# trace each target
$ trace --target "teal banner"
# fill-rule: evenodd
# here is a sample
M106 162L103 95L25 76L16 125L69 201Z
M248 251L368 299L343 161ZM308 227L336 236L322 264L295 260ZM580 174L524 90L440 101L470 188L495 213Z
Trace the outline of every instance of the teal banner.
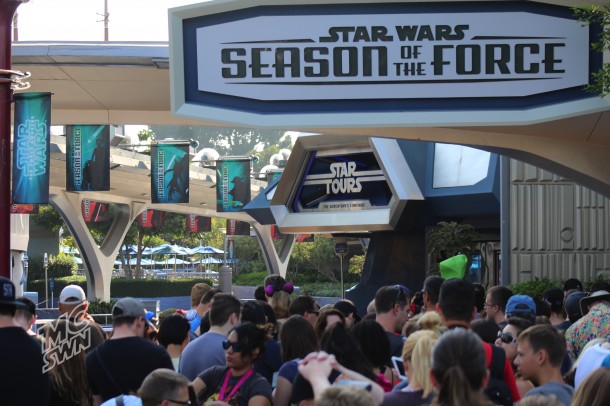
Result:
M188 144L154 144L151 150L152 173L151 186L151 199L152 203L189 203L189 161Z
M217 161L217 179L217 212L236 212L241 211L244 206L249 203L251 198L250 183L250 165L251 163L249 158L234 158L230 159L224 159Z
M109 126L99 125L71 125L66 127L67 148L66 153L66 191L106 191L110 190L110 146L109 141L110 135Z
M50 147L51 103L51 93L45 92L15 94L14 119L13 165L12 196L13 204L47 204L49 199Z

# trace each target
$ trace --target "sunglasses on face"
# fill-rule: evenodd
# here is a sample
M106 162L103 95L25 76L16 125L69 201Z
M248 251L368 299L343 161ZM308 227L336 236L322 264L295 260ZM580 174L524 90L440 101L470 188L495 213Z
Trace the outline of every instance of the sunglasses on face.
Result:
M498 333L497 337L504 343L509 344L518 342L517 341L517 339L513 338L510 334L506 333L498 332Z
M237 342L232 343L228 340L224 340L222 344L222 346L224 350L228 350L230 347L233 351L234 352L241 352L241 348L239 343Z

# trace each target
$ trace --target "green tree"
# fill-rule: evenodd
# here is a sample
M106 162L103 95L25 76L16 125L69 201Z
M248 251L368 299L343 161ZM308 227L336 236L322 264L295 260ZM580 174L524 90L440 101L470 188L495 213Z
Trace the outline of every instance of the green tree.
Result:
M592 43L592 49L598 52L610 51L610 16L610 4L606 3L602 5L592 5L573 9L574 13L578 19L588 25L597 24L602 27L596 41ZM606 62L598 71L591 74L594 82L584 87L587 91L598 95L604 97L610 93L610 62Z
M290 140L286 140L280 141L284 135L286 131L282 130L243 128L215 127L207 126L151 126L150 129L158 140L168 138L183 140L193 139L199 142L200 148L212 148L218 151L221 156L226 155L246 156L251 155L260 155L257 151L266 149L271 146L282 148L290 146ZM268 164L270 153L266 160L260 159L254 166L254 171L259 171L262 166Z
M289 262L288 269L288 278L294 282L299 281L306 281L310 282L321 281L327 281L338 282L338 275L336 271L339 267L338 258L334 252L334 239L325 237L321 235L314 235L314 242L307 242L295 243Z
M454 222L439 222L437 227L433 228L428 231L426 236L428 243L427 251L430 258L430 273L438 272L440 262L448 258L460 253L466 254L470 258L470 252L474 247L475 239L477 234L474 228L468 224L461 224Z

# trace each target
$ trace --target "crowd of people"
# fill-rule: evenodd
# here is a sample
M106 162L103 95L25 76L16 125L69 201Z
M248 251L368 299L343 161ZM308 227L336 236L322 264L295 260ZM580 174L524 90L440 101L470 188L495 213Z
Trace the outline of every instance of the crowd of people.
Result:
M118 300L112 308L112 330L108 335L88 314L88 303L84 291L76 285L65 286L58 299L61 316L34 332L32 327L36 321L36 305L25 298L16 298L13 282L0 277L0 358L2 362L0 405L164 405L302 406L313 404L321 406L498 405L556 405L601 406L610 404L610 286L604 282L595 283L587 294L577 279L566 280L563 289L550 289L539 298L514 293L505 285L487 288L464 279L429 276L417 292L399 284L379 287L365 314L359 315L355 304L345 299L322 307L309 295L294 296L294 286L277 275L268 276L252 300L242 300L200 282L192 287L192 309L168 309L157 316L146 310L141 302L129 297Z

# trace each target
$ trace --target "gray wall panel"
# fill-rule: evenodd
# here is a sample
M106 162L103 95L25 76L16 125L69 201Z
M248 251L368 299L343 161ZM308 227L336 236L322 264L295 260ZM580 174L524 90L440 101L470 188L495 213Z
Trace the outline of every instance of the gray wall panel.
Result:
M608 199L588 189L549 172L512 159L510 168L511 182L510 194L511 230L511 283L546 277L553 279L564 279L575 277L585 280L594 278L600 274L610 275L610 205Z

